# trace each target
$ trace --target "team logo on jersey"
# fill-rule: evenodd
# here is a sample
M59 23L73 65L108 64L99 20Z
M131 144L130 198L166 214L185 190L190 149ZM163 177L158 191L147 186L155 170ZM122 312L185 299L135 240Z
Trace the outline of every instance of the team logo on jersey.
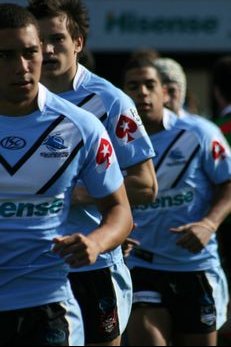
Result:
M138 126L136 122L129 117L124 115L121 115L119 121L117 125L116 132L117 137L123 140L128 143L134 140L135 140L136 137L134 136L138 129Z
M64 146L64 141L60 134L54 134L56 135L51 135L45 140L43 144L47 146L47 148L51 151L55 151L65 149L68 147Z
M96 161L98 166L99 166L103 169L108 169L110 166L112 162L113 149L111 144L107 139L103 138L102 138L100 142L100 143L96 157Z
M179 149L175 149L171 151L169 155L169 160L170 158L171 162L168 162L167 165L170 166L176 166L184 164L186 161L186 159L183 152Z
M217 141L214 141L212 145L212 153L214 160L223 159L227 158L226 157L226 151L224 147Z
M13 136L9 136L3 139L2 139L0 143L3 148L10 150L18 150L24 148L26 144L26 141L23 139L19 137Z
M184 155L183 154L179 149L176 149L172 151L169 156L170 158L177 161L180 160L184 159Z
M64 145L64 140L60 135L58 132L57 134L51 135L48 136L43 143L51 153L46 153L42 152L41 155L42 156L47 158L56 157L54 158L68 157L69 153L66 151L62 151L68 148Z

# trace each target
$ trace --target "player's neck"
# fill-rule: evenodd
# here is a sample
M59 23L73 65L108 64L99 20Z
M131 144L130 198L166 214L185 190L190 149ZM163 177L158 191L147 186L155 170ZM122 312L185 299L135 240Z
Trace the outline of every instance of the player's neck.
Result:
M156 134L166 129L164 128L163 123L152 123L148 125L146 125L146 129L149 135L150 134Z
M146 130L148 134L155 134L160 132L164 130L163 118L162 117L159 119L151 119L147 120L143 119L143 122Z
M28 115L32 113L38 109L37 97L34 100L30 101L13 102L7 101L0 101L0 115L11 117L18 117Z

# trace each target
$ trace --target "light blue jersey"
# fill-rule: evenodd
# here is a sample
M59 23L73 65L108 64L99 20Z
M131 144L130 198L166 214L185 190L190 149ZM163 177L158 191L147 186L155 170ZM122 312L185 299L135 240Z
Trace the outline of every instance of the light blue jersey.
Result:
M108 132L117 156L121 170L125 170L130 167L149 159L154 156L154 150L132 100L122 91L104 79L92 73L80 64L73 83L73 90L60 94L60 96L94 114L104 125ZM93 230L100 224L101 216L94 205L86 207L73 207L70 211L67 228L67 233L79 231L86 234ZM96 263L91 266L84 267L74 271L82 271L102 268L107 267L119 262L122 258L121 246L110 252L100 255Z
M150 137L156 152L154 160L159 188L157 199L152 204L136 206L133 210L134 221L138 226L131 236L141 242L141 247L151 252L153 257L149 255L147 262L131 254L128 260L129 267L138 266L159 270L178 271L185 271L206 270L219 264L219 259L217 251L217 243L215 233L211 238L206 247L198 254L194 254L176 245L177 240L183 236L172 232L170 228L179 226L198 221L205 217L211 205L216 185L221 184L231 179L231 154L227 143L219 129L210 122L198 116L187 116L179 118L169 111L165 110L164 117L164 124L165 130Z
M91 114L74 106L70 103L51 93L40 84L38 100L39 110L27 116L14 117L0 116L1 121L0 138L0 242L1 253L0 258L0 311L4 311L37 306L54 302L65 301L72 297L67 276L69 268L58 255L51 252L53 238L63 235L72 191L77 179L81 179L92 196L99 198L105 197L118 189L123 181L120 169L116 160L113 148L105 129L99 121Z

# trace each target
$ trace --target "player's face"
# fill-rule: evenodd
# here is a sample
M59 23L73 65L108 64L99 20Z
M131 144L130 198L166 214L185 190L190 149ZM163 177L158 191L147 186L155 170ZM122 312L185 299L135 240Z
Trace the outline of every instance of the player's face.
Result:
M17 104L20 103L25 103L26 106L33 102L38 92L38 82L40 78L41 71L42 57L41 45L37 30L34 25L28 25L27 27L12 29L1 29L0 32L0 106L7 103Z
M76 71L76 67L77 55L81 52L82 48L82 43L83 41L81 37L77 38L73 40L68 30L67 25L67 16L64 14L59 16L50 18L46 18L39 20L40 29L43 45L43 58L42 75L42 79L48 80L57 77L64 77L72 79Z
M169 82L166 86L169 98L165 105L171 110L178 114L181 108L181 90L178 84L174 82L170 83Z
M131 96L135 103L139 113L142 118L144 122L151 121L159 121L162 119L163 111L163 105L167 100L166 91L163 87L156 71L155 68L149 67L145 67L141 68L135 68L127 71L125 75L124 89L127 94Z

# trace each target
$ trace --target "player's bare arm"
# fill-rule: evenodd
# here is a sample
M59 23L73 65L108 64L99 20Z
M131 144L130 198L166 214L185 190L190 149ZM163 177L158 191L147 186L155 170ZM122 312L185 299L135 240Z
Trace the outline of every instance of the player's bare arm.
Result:
M150 203L155 200L157 194L158 188L155 171L153 164L152 159L146 161L138 164L127 169L127 174L125 178L125 185L129 201L131 205L144 204ZM95 199L89 196L86 189L82 186L76 186L73 193L72 198L72 205L86 205L95 203Z
M102 215L102 221L99 227L87 236L82 235L81 232L68 236L54 239L55 244L53 251L66 259L66 262L73 267L78 267L91 264L95 262L99 254L114 248L122 243L131 231L133 225L131 212L124 185L122 185L116 192L102 199L96 200L98 208Z
M127 175L125 178L125 185L129 200L131 205L144 204L150 203L150 202L154 201L157 195L158 187L155 171L153 164L152 159L148 159L150 160L145 161L127 169Z
M181 226L178 228L170 229L174 232L181 233L184 235L178 240L177 244L182 247L189 250L190 252L195 253L200 252L207 244L211 237L214 232L216 232L221 224L231 212L231 181L227 182L217 186L217 192L215 195L213 203L211 208L206 217L200 221Z

